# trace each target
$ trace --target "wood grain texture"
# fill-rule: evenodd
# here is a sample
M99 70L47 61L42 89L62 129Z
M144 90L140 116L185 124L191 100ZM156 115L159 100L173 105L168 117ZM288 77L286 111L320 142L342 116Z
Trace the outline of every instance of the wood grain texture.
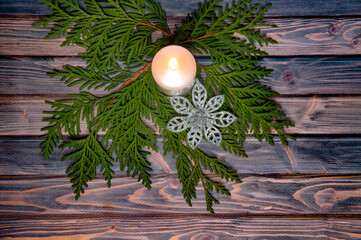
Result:
M298 95L296 96L315 94L319 95L328 94L334 95L349 94L361 94L361 74L358 72L361 71L361 58L357 57L327 57L283 58L274 58L264 58L261 65L274 70L268 78L268 79L261 81L266 85L270 86L274 90L282 95Z
M43 39L47 34L49 30L37 27L32 27L33 22L34 24L38 20L28 20L14 19L11 18L7 19L1 19L0 22L0 55L37 56L75 56L84 49L73 45L65 47L60 47L63 41L62 39Z
M290 58L266 57L260 64L275 71L266 79L261 82L282 95L293 95L328 94L332 95L351 94L359 94L361 91L361 57L328 57L322 58L318 57ZM31 95L65 95L73 93L78 93L78 87L68 87L57 78L51 78L45 75L55 69L60 69L64 65L84 66L86 64L77 57L4 57L0 59L0 79L1 83L0 94ZM212 64L209 58L198 58L197 61L202 64L207 65ZM97 94L104 94L104 91L99 90L90 92Z
M280 97L275 99L283 108L288 117L296 126L285 130L287 133L296 134L361 134L361 123L360 119L361 109L361 97L319 97L315 96L302 98L293 97L285 98ZM42 112L50 109L49 105L45 104L45 100L54 100L47 96L25 97L11 96L0 97L0 135L39 135L44 134L39 130L43 127L47 126L46 122L41 121L45 116ZM151 127L153 125L149 120L145 123ZM83 123L82 128L84 132L87 128Z
M316 3L312 0L255 0L254 3L259 3L263 5L267 3L272 3L272 6L265 15L268 16L323 16L354 15L360 15L361 2L357 0L320 0ZM2 0L0 3L0 14L10 14L33 15L48 15L52 13L48 8L38 0ZM198 3L204 1L196 0L158 0L166 11L168 16L184 16L198 7ZM224 3L230 3L232 0L225 0Z
M148 157L153 167L152 189L148 191L141 184L119 172L119 166L115 164L115 175L112 182L112 188L108 189L103 178L99 176L92 182L79 201L75 201L71 184L64 171L70 162L59 162L64 152L56 151L51 161L46 161L42 158L39 145L40 128L44 126L42 111L47 110L43 100L62 99L66 94L78 92L76 88L68 88L57 79L51 79L44 74L65 64L82 64L76 54L84 49L77 47L60 47L63 39L43 40L48 31L30 25L51 12L38 0L0 0L0 153L0 239L36 239L168 239L172 240L255 239L361 239L361 56L361 0L255 0L255 2L274 4L266 15L267 22L278 25L276 29L264 28L263 32L280 43L264 48L271 56L263 59L262 65L275 70L270 77L262 82L283 95L276 99L296 126L286 131L298 135L298 141L292 141L287 149L277 139L274 148L265 142L259 143L250 135L244 145L249 158L239 158L207 143L201 143L200 148L210 155L226 160L229 166L237 170L244 182L240 184L226 184L233 197L216 196L222 204L215 206L216 215L209 215L205 208L204 193L200 185L192 209L185 203L176 174L175 160L168 155L164 156L161 138L157 137L159 153L153 153ZM167 12L172 29L190 11L197 7L199 0L160 0ZM209 58L198 58L203 64L209 64Z
M189 207L183 198L181 185L175 175L152 177L152 189L148 190L134 179L130 178L116 177L112 178L112 186L109 190L104 179L96 179L89 183L89 187L78 201L75 200L71 184L67 178L18 178L0 179L0 215L18 217L31 214L50 215L79 214L152 214L206 214L204 192L201 186L197 187L197 200L192 201L194 207ZM215 195L221 204L215 206L215 212L221 214L293 214L351 214L361 216L361 177L357 176L349 177L345 176L333 177L288 177L278 178L250 176L242 178L243 184L227 184L227 188L231 191L232 197Z
M361 23L361 19L357 18L347 19L314 19L316 18L306 19L299 18L297 19L275 19L269 20L269 22L278 26L278 28L264 28L263 30L266 35L279 42L277 44L262 48L272 56L284 56L291 55L295 56L304 55L351 55L360 54L361 50L360 38Z
M228 166L236 170L240 174L354 174L361 174L361 138L349 137L343 137L339 138L333 137L318 137L298 137L297 141L290 141L288 148L284 147L277 139L274 147L264 142L262 144L252 137L248 137L245 143L245 150L249 158L239 157L232 154L225 152L220 148L204 141L199 148L210 156L217 157L226 161ZM52 156L51 161L46 161L42 156L40 148L41 140L21 138L13 139L0 139L0 160L1 164L0 171L0 175L35 176L49 176L53 175L64 176L66 168L72 163L70 161L62 162L60 161L62 157L67 151L56 150ZM169 154L164 157L163 146L163 142L161 138L157 138L159 153L153 152L147 159L151 162L153 170L152 175L163 174L176 174L176 160ZM125 172L119 172L119 163L115 163L113 168L118 175L125 176Z
M201 219L192 218L176 219L169 218L155 219L141 218L143 219L120 219L104 220L100 219L94 220L79 219L69 220L28 220L0 221L0 237L5 240L15 239L30 240L37 240L46 239L50 240L61 239L85 239L89 240L106 239L127 240L131 239L142 240L159 240L163 239L176 240L214 240L265 239L272 239L276 240L285 239L295 239L299 240L306 239L324 240L328 239L339 240L361 239L361 220L331 220L323 219L319 220L305 219L231 219L225 218L219 219L215 218Z
M276 45L265 46L263 49L272 56L337 55L356 55L361 54L361 40L360 36L361 30L361 18L355 18L323 19L315 18L310 19L296 18L285 18L281 19L267 19L269 23L278 25L278 28L263 28L263 32L280 43ZM0 55L25 56L75 56L80 52L84 52L83 48L74 46L64 47L59 47L64 39L53 39L47 40L43 39L46 35L48 31L45 29L30 26L37 20L32 20L13 18L1 18L0 23ZM174 30L174 24L180 24L180 19L174 18L170 20L171 26Z

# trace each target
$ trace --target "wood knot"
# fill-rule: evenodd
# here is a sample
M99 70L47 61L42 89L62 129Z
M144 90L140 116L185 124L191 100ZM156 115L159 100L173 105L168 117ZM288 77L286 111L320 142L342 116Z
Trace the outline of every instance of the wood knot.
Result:
M309 118L311 121L315 121L319 120L322 116L323 114L320 112L315 112L311 114Z
M340 26L338 24L334 24L329 28L329 32L330 34L335 36L336 35L340 32Z
M250 188L254 191L258 190L259 188L258 184L254 184L256 183L252 184Z
M208 235L202 235L197 239L200 240L217 240L218 238L218 237L214 235L210 235L206 234Z
M361 38L359 37L357 38L355 38L351 40L351 47L356 48L357 48L361 47Z
M291 71L289 70L285 70L287 71L284 71L282 75L282 79L287 82L289 82L293 80L294 80L295 76L295 74Z
M171 181L170 186L172 189L177 189L178 188L180 184L180 180L177 178L172 177Z
M351 40L351 47L356 48L357 48L361 47L361 38L355 38Z

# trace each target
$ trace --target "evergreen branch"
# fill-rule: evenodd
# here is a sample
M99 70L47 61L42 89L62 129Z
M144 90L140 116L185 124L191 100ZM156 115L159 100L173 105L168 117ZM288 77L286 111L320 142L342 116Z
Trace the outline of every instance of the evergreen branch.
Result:
M197 180L197 185L200 178L205 194L207 210L211 213L214 213L213 207L213 203L219 204L219 202L211 193L214 189L218 193L229 196L232 194L228 191L222 183L211 179L205 175L200 167L201 164L204 169L208 170L212 173L219 175L223 179L227 181L233 181L231 182L242 183L235 171L226 167L227 166L223 165L224 161L215 158L211 158L207 156L201 151L198 148L195 152L196 158L192 159L195 163L193 171L198 178L194 179L194 184Z
M262 26L271 26L262 22L264 13L266 12L271 5L268 4L261 8L259 4L253 5L247 5L253 0L245 0L233 1L230 7L228 7L228 3L225 8L224 7L217 5L223 1L217 0L205 0L203 5L199 5L198 10L187 16L186 21L183 21L181 27L178 31L177 35L182 37L189 36L189 38L180 42L183 44L191 42L196 42L202 39L214 36L214 37L237 33L243 34L246 37L252 42L256 37L262 47L262 41L269 42L263 37L251 36L260 32L253 29ZM275 43L270 38L270 42ZM195 39L194 36L198 36Z
M186 133L182 132L175 134L165 129L163 133L164 139L164 145L165 153L171 151L178 156L176 164L179 179L182 184L182 192L185 199L189 206L192 206L192 199L196 199L196 188L200 182L201 182L205 192L207 210L212 213L214 213L213 207L213 203L219 203L218 200L210 193L214 190L218 193L230 196L230 192L226 189L222 183L212 180L202 171L201 166L205 169L219 176L226 181L232 181L237 183L241 182L236 172L224 165L226 163L219 159L209 157L200 150L198 149L190 149L182 143L186 140Z
M141 181L149 190L151 183L149 171L151 171L150 164L145 158L150 153L142 149L147 148L157 151L154 130L148 128L143 122L141 118L149 119L150 115L154 115L155 104L153 99L154 95L149 91L149 87L151 78L151 74L148 70L151 65L149 62L143 69L139 70L137 75L132 82L129 80L127 87L123 87L117 92L108 96L103 105L98 108L99 113L92 123L93 130L101 129L107 132L102 140L105 146L109 146L109 154L115 154L120 164L121 171L127 169L127 174L133 176L138 175L138 181ZM134 81L137 77L137 81Z
M225 166L225 161L215 158L208 157L208 156L201 151L201 150L197 149L196 152L199 161L205 170L209 170L212 173L219 175L221 178L226 180L227 182L230 181L238 183L242 183L238 176L236 171Z
M174 39L176 38L169 32L167 32L149 23L150 22L145 23L141 22L137 22L137 24L149 27L161 32L167 36L168 37L170 37Z
M80 133L80 121L85 119L89 125L94 117L94 110L97 105L101 100L90 93L82 92L79 94L70 95L70 97L74 97L76 99L71 99L52 102L46 101L47 104L51 105L52 111L44 111L45 115L46 113L52 116L43 120L49 124L49 126L43 128L40 130L48 132L44 135L40 137L45 140L41 144L44 157L48 160L54 148L58 146L60 141L63 137L62 130L67 133L72 137L77 137Z
M151 186L151 165L147 158L149 149L157 152L155 130L146 125L143 120L151 120L159 129L160 134L164 139L164 154L171 153L177 160L176 165L184 197L189 206L192 206L192 200L197 198L196 193L197 187L200 182L204 190L207 210L214 214L213 204L220 202L213 195L213 191L225 195L231 195L222 181L240 183L237 172L227 167L224 161L216 158L209 157L198 149L190 149L186 144L187 132L175 134L166 129L167 122L176 114L167 98L159 89L152 76L150 69L152 63L148 61L163 47L172 44L181 45L196 53L210 55L213 64L207 67L197 63L199 80L202 70L206 73L205 86L209 94L221 94L226 97L222 108L237 115L239 120L222 130L223 139L221 145L224 150L243 157L247 156L243 148L246 135L249 131L260 141L264 139L273 145L273 132L277 133L283 144L287 145L287 138L293 138L284 133L283 129L292 125L280 110L280 105L267 99L277 95L271 90L261 85L258 80L267 77L271 71L258 66L259 58L268 54L256 47L277 42L261 34L257 27L268 26L262 19L269 6L261 7L257 4L252 5L250 0L234 0L231 5L220 6L221 0L207 0L183 21L175 36L171 32L167 23L167 16L161 5L150 0L84 0L85 7L78 4L78 0L41 0L53 10L53 14L35 25L46 27L53 21L54 25L46 38L66 36L62 46L76 44L86 49L85 53L80 54L87 63L86 67L63 66L63 70L50 73L50 77L58 77L69 86L79 85L80 90L85 88L110 90L118 88L115 92L103 97L97 97L89 93L70 95L72 99L53 102L48 102L54 110L45 112L51 118L43 119L50 125L42 129L47 132L43 137L42 152L47 160L63 138L63 131L71 137L59 147L76 150L65 156L62 160L75 160L67 171L73 185L76 199L84 192L88 182L95 178L97 166L105 178L109 188L111 183L113 161L119 161L121 171L126 171L128 176L137 177L149 190ZM84 119L90 134L84 138L79 138L80 124ZM158 30L164 37L152 42L150 35ZM99 141L97 133L102 130L106 133ZM219 176L221 181L216 181L206 173ZM244 36L245 40L236 37L234 33Z
M140 76L144 73L148 71L148 70L151 66L152 63L150 62L148 62L145 67L144 67L138 71L134 73L132 77L131 77L123 83L123 84L116 92L118 93L119 92L129 84L134 81Z
M239 70L235 70L232 78L214 74L214 68L201 66L202 70L206 71L207 80L219 88L219 92L225 95L225 101L228 102L228 105L238 117L237 124L241 131L239 132L246 132L250 131L258 140L264 139L273 145L274 141L273 139L272 130L275 130L280 138L283 144L287 145L286 139L291 137L288 135L284 134L282 130L286 127L294 126L287 120L282 120L286 115L280 111L280 106L268 99L267 98L278 95L278 94L269 89L262 86L257 82L249 80L251 84L243 79L242 80L243 85L239 85L240 83L239 78L242 74ZM259 77L268 75L270 71L259 71L256 67L254 70L250 69L246 69L255 77ZM234 86L235 75L237 77L236 82L239 86ZM242 138L237 140L245 141ZM242 141L238 143L242 146ZM223 146L224 149L229 147ZM232 149L237 152L236 148Z
M51 77L61 77L60 80L67 84L68 88L76 85L81 84L79 90L83 90L85 88L90 89L94 88L96 90L100 88L104 88L107 91L111 90L117 87L131 77L132 72L115 66L117 70L116 74L108 74L112 72L105 73L101 73L93 69L94 68L88 69L83 67L77 66L65 65L63 67L63 71L55 70L51 73L47 74Z
M79 198L81 193L84 193L84 188L88 187L87 183L95 178L96 174L96 167L101 165L100 171L104 174L107 184L110 189L112 176L115 172L111 169L113 160L108 154L98 141L95 132L91 132L86 138L82 139L69 139L61 145L62 149L66 148L75 149L75 151L63 157L62 161L69 160L76 160L67 170L68 175L71 179L73 185L76 200Z
M181 43L181 44L185 44L191 42L197 42L198 40L202 40L201 39L210 37L215 36L218 34L216 33L208 34L207 32L206 34L202 36L195 39L189 39L182 42Z
M174 38L169 29L165 12L160 5L148 0L130 1L120 1L108 0L104 1L88 0L85 1L85 10L79 7L77 0L42 0L48 7L53 10L53 15L41 21L35 25L47 27L50 22L56 22L46 38L67 36L62 46L73 44L86 48L86 54L79 54L84 57L88 64L87 69L93 68L104 71L113 65L116 60L120 61L126 56L125 62L128 67L131 61L136 60L141 61L146 57L154 57L152 56L145 56L146 50L151 44L151 34L155 31L159 31L166 35L167 38ZM137 4L137 7L133 7L133 4Z

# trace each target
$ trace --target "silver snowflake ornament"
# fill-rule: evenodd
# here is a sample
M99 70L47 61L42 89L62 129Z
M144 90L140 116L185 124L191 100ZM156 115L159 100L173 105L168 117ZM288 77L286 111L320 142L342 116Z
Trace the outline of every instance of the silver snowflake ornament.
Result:
M198 146L204 136L208 141L220 146L222 139L222 133L216 128L218 127L222 128L231 125L237 118L233 114L226 111L215 112L224 104L224 95L215 96L209 99L209 100L206 104L207 92L204 86L197 80L192 90L192 100L193 104L187 99L181 96L169 97L171 104L175 111L184 116L178 116L171 119L168 123L166 127L169 130L176 133L183 131L189 128L191 128L187 135L187 144L193 149Z

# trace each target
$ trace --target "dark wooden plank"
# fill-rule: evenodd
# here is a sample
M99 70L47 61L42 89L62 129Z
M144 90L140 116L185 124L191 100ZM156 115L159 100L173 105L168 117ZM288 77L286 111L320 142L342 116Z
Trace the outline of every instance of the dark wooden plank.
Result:
M361 174L361 138L345 137L338 138L322 137L298 137L297 141L289 141L289 148L285 148L277 139L274 147L264 142L262 144L252 137L248 137L245 143L245 150L248 154L248 158L238 157L232 154L225 152L220 148L209 143L203 142L199 147L210 156L216 156L226 161L228 166L232 167L240 174ZM72 163L70 161L62 162L60 161L63 155L68 152L56 150L50 161L46 161L42 156L40 149L41 139L29 139L23 138L11 139L0 139L0 160L1 164L0 171L0 175L19 175L46 176L53 175L64 176L66 168ZM159 153L153 152L148 158L152 165L153 170L152 175L161 174L176 174L176 160L169 154L164 156L162 139L158 138L158 145ZM119 171L119 164L115 163L113 168L118 175L125 176L125 173Z
M319 95L326 94L334 94L338 95L343 94L361 94L361 74L358 72L361 71L361 58L355 57L327 57L321 58L317 57L297 58L273 58L264 58L261 65L274 70L268 79L263 81L263 83L269 86L278 93L288 95L304 95L315 94Z
M183 198L181 185L175 175L160 177L153 177L152 189L148 190L140 183L136 182L136 179L116 177L112 181L112 186L109 190L104 179L96 179L89 183L89 187L78 201L75 200L69 179L63 178L22 178L0 179L0 211L2 215L17 217L30 214L54 215L59 214L71 214L75 215L94 214L130 214L153 213L162 214L166 213L193 214L206 213L204 194L202 186L197 187L197 200L193 201L193 207L189 207ZM276 178L251 176L243 178L243 184L227 184L227 188L231 191L233 197L215 195L221 203L215 206L216 213L249 214L349 214L361 216L361 177L350 177L344 176L307 178L309 177L290 177Z
M361 91L361 57L326 57L286 58L268 57L263 59L262 65L266 67L275 70L268 79L261 81L266 85L270 87L281 94L287 95L334 94L332 95L351 94L359 94ZM0 80L3 86L0 90L0 94L35 95L64 95L78 92L78 87L68 87L57 78L50 78L46 74L55 68L60 69L62 65L68 64L76 66L82 66L86 64L80 58L74 57L9 57L5 57L0 60ZM196 61L206 65L211 64L210 59L204 58L200 58ZM99 90L92 93L104 94L104 91Z
M43 39L48 33L48 29L38 28L30 26L38 20L5 19L1 19L0 22L0 55L41 56L74 56L84 49L75 46L59 47L63 41L62 39L49 39L47 40Z
M315 97L298 98L294 97L284 98L280 97L275 99L283 108L289 118L296 126L285 130L287 133L296 134L361 134L361 128L360 116L361 112L361 97ZM48 96L31 97L11 96L0 97L0 135L39 135L44 134L39 130L47 124L41 121L45 116L42 112L51 108L43 102L46 100L54 100ZM81 129L85 130L87 126L83 125ZM151 126L152 122L146 122Z
M57 78L51 78L45 74L53 71L53 69L61 69L62 66L67 64L75 66L84 66L85 64L80 58L74 57L41 57L37 58L27 57L11 57L0 59L0 73L1 71L0 80L4 87L0 89L0 94L15 94L24 95L28 94L39 95L49 94L60 95L65 95L79 92L79 88L75 87L68 87ZM95 92L100 93L100 90Z
M304 55L355 55L361 53L361 40L360 36L361 24L361 19L357 18L347 19L300 19L275 19L269 20L269 22L278 26L278 28L268 29L270 28L264 28L264 32L266 35L279 42L278 44L269 46L264 48L263 49L271 55L278 56L286 56L291 55L295 56Z
M360 15L361 3L357 0L320 0L316 2L312 0L254 0L254 3L259 3L263 5L267 3L272 3L272 6L265 15L268 16L324 16L353 15ZM0 3L0 14L42 15L49 15L51 12L47 7L38 0L2 0ZM197 0L175 0L171 1L165 0L158 0L166 11L168 16L185 16L185 15L198 7L198 2L204 2ZM225 0L224 3L230 3L232 0Z
M46 220L26 220L0 221L1 228L0 235L3 239L20 239L24 240L55 239L115 239L119 240L140 239L159 239L182 240L190 239L199 240L208 240L225 239L229 240L250 239L316 239L324 240L329 239L338 240L361 239L361 220L303 219L249 219L209 218L205 219L189 218L176 219L170 218L143 218L141 219L116 219L106 220L102 219Z
M298 18L270 19L267 22L278 25L278 28L264 28L264 33L271 37L280 43L276 45L265 46L263 49L268 52L271 56L293 56L316 55L356 55L361 54L361 40L360 36L361 28L361 18L356 18L322 19L317 18L309 19ZM44 40L43 37L49 32L45 29L32 27L31 26L36 20L34 19L30 20L13 18L1 18L0 23L0 55L27 56L76 56L78 52L84 52L83 48L73 46L65 47L59 47L63 39L56 39ZM181 19L174 19L170 21L173 28L173 23L179 23Z

